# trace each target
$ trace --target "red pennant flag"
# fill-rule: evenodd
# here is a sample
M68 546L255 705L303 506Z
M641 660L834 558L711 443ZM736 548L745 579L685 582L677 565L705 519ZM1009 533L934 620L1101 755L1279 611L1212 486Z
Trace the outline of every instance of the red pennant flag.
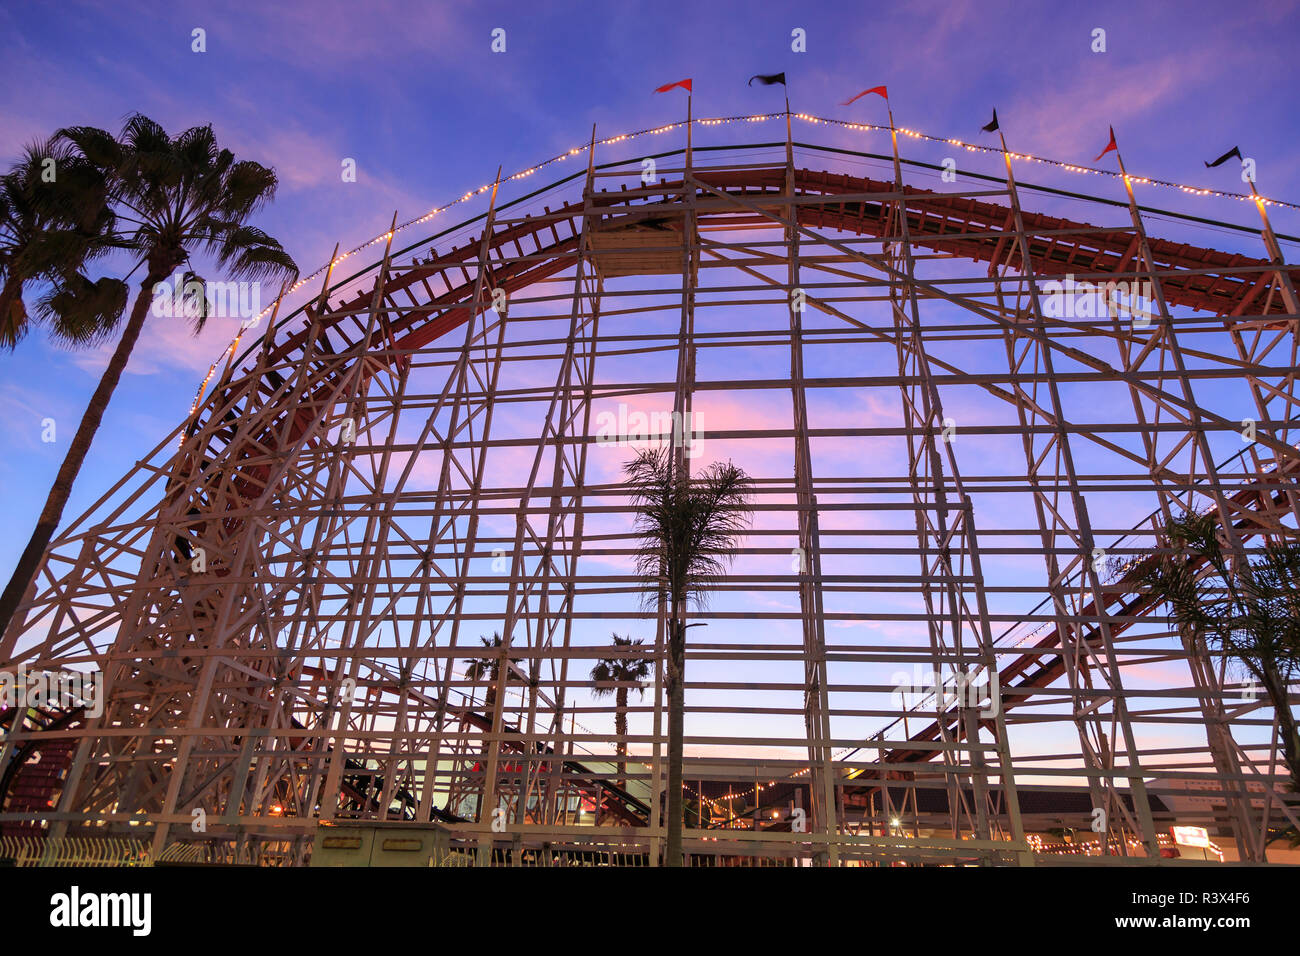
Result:
M846 106L851 104L862 97L871 94L877 94L888 101L887 87L882 85L864 91L841 104Z
M1110 139L1108 144L1104 150L1094 159L1094 162L1098 161L1107 153L1111 151L1117 151L1117 145L1112 125L1110 128Z
M665 85L657 88L654 92L657 93L667 92L675 88L681 87L692 93L692 79L688 78L677 82Z

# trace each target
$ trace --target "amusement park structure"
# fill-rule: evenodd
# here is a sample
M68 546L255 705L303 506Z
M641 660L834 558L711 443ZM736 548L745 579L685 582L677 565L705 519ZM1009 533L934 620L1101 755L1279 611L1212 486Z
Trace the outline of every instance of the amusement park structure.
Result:
M1214 224L1259 249L1253 256L1152 235L1128 177L1109 199L1025 185L1004 146L993 170L937 182L934 165L902 157L897 129L880 155L795 141L786 112L784 141L707 146L691 142L711 121L686 122L683 149L603 160L594 136L575 175L512 199L498 174L480 216L405 245L392 228L376 261L343 280L335 256L309 301L233 347L182 424L57 538L0 647L2 668L103 674L99 706L10 707L0 718L0 826L5 834L146 839L155 854L197 845L303 864L328 826L439 827L455 860L574 859L660 863L665 833L664 610L647 604L622 466L637 448L666 441L689 468L731 459L753 477L755 518L732 569L687 633L685 848L694 863L1039 863L1057 859L1044 842L1093 840L1091 862L1168 859L1170 826L1200 826L1244 860L1264 861L1277 831L1300 826L1270 700L1239 683L1231 663L1128 582L1128 570L1159 552L1164 522L1189 510L1212 514L1235 560L1298 533L1297 280L1264 213L1256 228ZM643 652L654 666L621 735L589 675L597 659ZM1060 292L1065 279L1109 290L1102 309L1077 307ZM1194 234L1207 221L1163 212L1161 226ZM643 650L610 647L611 631L644 638ZM1080 211L1069 219L1035 210L1052 201ZM497 654L498 661L468 673L466 660ZM1200 809L1171 809L1193 791Z

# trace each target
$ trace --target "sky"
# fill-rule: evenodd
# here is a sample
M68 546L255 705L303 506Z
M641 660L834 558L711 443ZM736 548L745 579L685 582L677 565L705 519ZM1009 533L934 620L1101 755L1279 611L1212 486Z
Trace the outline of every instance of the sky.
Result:
M1236 143L1257 160L1260 191L1283 198L1300 196L1300 129L1288 120L1297 83L1300 7L1295 3L1102 3L1066 8L1050 3L553 3L544 5L368 3L362 16L354 4L326 1L307 4L144 2L128 18L111 2L7 3L0 12L0 157L63 126L86 124L115 129L133 112L144 112L172 131L207 122L236 154L276 167L281 183L277 200L258 220L310 273L326 261L336 241L346 249L384 231L394 212L410 219L489 180L499 164L509 173L587 140L593 123L602 136L680 119L680 100L649 94L657 85L692 76L699 115L728 115L781 107L776 95L744 83L753 73L788 72L792 108L821 115L882 121L837 104L870 85L888 84L897 123L939 135L973 139L995 105L1013 149L1082 163L1097 153L1114 124L1132 170L1181 182L1241 187L1201 165ZM0 517L0 571L11 567L62 455L62 445L40 441L44 417L73 428L108 353L54 347L37 331L0 362L0 433L17 453L0 459L7 506ZM70 517L174 427L231 331L218 323L196 339L182 322L151 324L112 403L69 505ZM358 181L342 183L340 165L354 158ZM492 30L506 30L506 52L492 53ZM1275 216L1278 231L1300 233L1293 216ZM1246 208L1214 208L1212 216L1230 214L1249 224ZM794 29L806 31L806 53L791 51ZM192 52L194 29L206 30L206 53ZM1098 27L1106 30L1106 52L1091 52Z
M120 3L0 3L0 161L61 127L87 124L117 130L128 115L142 111L173 131L211 122L222 145L278 170L280 194L256 222L283 243L307 274L324 264L336 242L347 250L384 231L394 215L410 220L490 180L499 166L508 174L598 137L681 120L681 96L651 94L656 86L692 76L696 116L725 116L783 108L776 90L745 84L752 74L786 71L792 110L882 123L871 97L847 108L840 102L868 87L887 83L897 123L930 133L976 141L994 106L1012 149L1089 165L1113 125L1131 172L1178 182L1240 190L1230 167L1207 171L1203 163L1236 144L1255 161L1262 194L1300 201L1300 127L1294 121L1300 2L1042 3L963 0L947 3L463 3L139 3L124 17ZM71 351L52 344L38 330L0 359L0 436L11 452L0 457L0 573L9 574L67 445L42 441L43 420L53 417L62 436L70 436L107 356L107 349ZM188 411L202 377L232 337L232 327L215 322L198 338L181 322L153 319L111 404L64 516L72 519L168 434ZM1138 195L1143 202L1251 226L1255 212L1243 204L1151 191ZM1273 215L1279 233L1300 236L1300 215L1283 207ZM1257 239L1223 236L1223 244L1259 254ZM344 182L339 169L353 160L357 181ZM847 144L846 133L826 132L821 141ZM804 31L806 50L791 49L795 30ZM496 30L504 30L505 52L492 51ZM206 50L195 52L194 30L202 30Z

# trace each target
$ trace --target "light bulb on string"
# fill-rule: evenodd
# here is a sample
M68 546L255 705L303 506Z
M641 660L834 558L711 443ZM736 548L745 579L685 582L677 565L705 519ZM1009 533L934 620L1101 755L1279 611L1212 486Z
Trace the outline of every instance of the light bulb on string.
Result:
M1270 199L1262 196L1233 193L1142 177L1133 177L1113 171L1096 169L1031 155L1008 152L1009 157L1053 166L1075 174L1121 176L1130 182L1179 190L1190 195L1209 196L1254 202L1261 207L1282 207L1300 209L1300 204ZM393 238L394 234L415 225L422 225L453 207L487 191L492 186L488 183L443 206L434 209L348 251L309 275L301 277L290 286L286 294L292 294L339 263L365 248ZM965 142L955 138L938 137L901 127L898 131L909 137L960 147L972 152L998 152L994 148ZM826 118L798 112L794 118L817 125L836 125L856 131L882 131L885 127ZM509 181L530 176L540 169L590 149L590 144L576 147L505 178ZM771 113L746 116L700 118L692 122L709 126L735 122L762 122L787 114ZM603 144L619 143L645 134L658 134L682 127L687 123L673 123L665 126L622 134L599 142ZM201 385L194 409L200 399L210 377ZM273 305L269 305L256 318L261 319L271 312Z

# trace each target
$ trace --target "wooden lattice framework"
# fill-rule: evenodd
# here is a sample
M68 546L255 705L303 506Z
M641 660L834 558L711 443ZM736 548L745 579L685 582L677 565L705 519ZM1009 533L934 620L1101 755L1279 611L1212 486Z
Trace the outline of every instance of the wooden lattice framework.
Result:
M700 420L690 455L733 457L756 477L758 517L733 574L698 623L750 622L741 641L690 633L687 776L696 803L687 849L715 857L1033 861L1026 834L1065 819L1045 810L1053 783L1072 778L1104 812L1116 852L1159 857L1161 779L1192 781L1224 806L1197 821L1230 829L1244 857L1261 859L1269 826L1292 824L1267 699L1239 699L1222 661L1108 578L1096 549L1125 558L1151 553L1156 525L1188 505L1213 511L1236 553L1295 534L1297 510L1296 283L1265 220L1260 259L1151 238L1130 188L1124 221L1103 227L1030 212L1013 175L941 193L908 185L895 139L892 181L800 166L790 139L749 164L722 147L660 155L657 183L643 183L640 159L609 162L556 187L556 209L532 197L490 204L482 217L384 256L283 319L217 377L194 414L56 541L0 650L4 666L102 668L110 691L103 717L10 721L0 767L54 739L69 752L50 810L4 808L0 821L151 835L156 851L194 834L199 809L209 836L309 843L318 822L347 818L442 820L470 844L611 848L656 859L664 829L663 623L630 571L631 516L616 472L628 449L602 440L596 420L621 402ZM635 630L654 649L655 679L633 711L629 765L619 774L608 700L591 701L589 671L611 630ZM1049 317L1042 283L1065 276L1150 283L1153 316ZM916 667L998 683L1001 707L933 695L903 709L891 673ZM1207 397L1224 378L1247 382L1257 424L1255 443L1227 456L1243 415ZM462 663L495 630L510 648L492 683L465 679ZM1116 494L1142 497L1145 523L1115 521L1105 504ZM888 394L892 422L828 413ZM1124 394L1132 412L1092 415L1085 394ZM719 396L733 396L752 413L715 428ZM1171 677L1159 688L1130 682L1152 665ZM979 453L979 442L1006 439L1014 454ZM820 467L848 447L857 469ZM800 146L833 168L844 153ZM741 793L746 826L726 819Z

